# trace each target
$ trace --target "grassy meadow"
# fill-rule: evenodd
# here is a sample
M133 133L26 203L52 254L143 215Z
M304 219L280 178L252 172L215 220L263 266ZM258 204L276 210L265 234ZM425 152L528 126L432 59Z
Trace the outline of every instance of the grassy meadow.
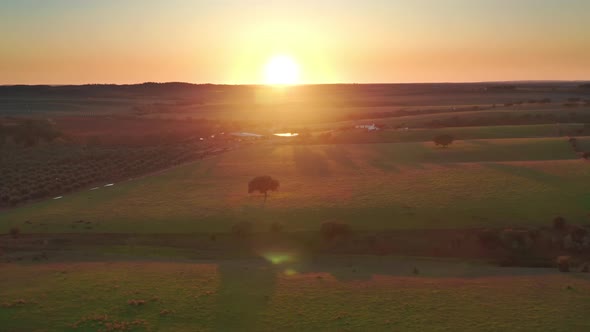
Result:
M570 133L583 128L583 124L575 124L562 124L558 125L552 124L524 125L496 126L454 127L434 129L384 130L374 133L369 133L361 131L347 131L334 134L333 142L338 143L372 143L395 142L420 142L431 141L434 136L441 134L449 134L459 140L490 139L519 138L540 138L561 137L560 131L564 134Z
M578 152L590 151L590 139L585 128L587 105L565 110L559 104L582 93L569 85L560 90L542 85L500 93L481 84L435 85L349 85L301 86L284 93L262 87L171 84L171 85L0 88L0 113L51 116L64 131L83 138L100 137L122 159L106 153L98 163L97 147L82 140L75 155L59 148L60 143L33 148L13 147L0 156L11 162L2 173L12 177L2 192L24 196L14 184L45 186L68 174L81 186L68 188L60 199L47 198L0 210L0 331L448 331L589 331L590 283L588 251L578 250L586 236L581 226L590 224L589 164ZM272 133L279 128L308 128L314 137L307 140L272 139L246 143L209 138L223 130L218 120L235 122L239 131ZM190 144L182 145L188 154L202 152L201 136L216 153L203 153L200 160L173 158L158 136L146 142L146 134L176 133L181 142L199 140L193 152ZM258 175L269 175L280 181L280 189L268 196L247 193L248 182ZM327 221L347 223L353 231L330 237L318 230ZM387 127L377 132L339 130L374 121ZM456 140L447 148L435 146L431 139L438 134L451 134ZM133 134L151 153L137 154L137 147L116 144L131 142L127 134ZM231 229L239 222L251 222L257 234L242 234ZM568 274L555 269L556 257L568 254ZM555 99L551 104L528 103L507 107L499 105L541 98ZM563 216L568 223L561 229L551 227L555 216ZM582 238L574 249L563 247L575 234ZM481 235L496 235L498 241L483 242ZM276 221L285 226L282 231L270 231ZM179 165L165 170L144 165ZM567 139L575 134L578 153ZM421 115L397 116L399 111ZM135 166L138 172L120 173ZM254 127L239 127L250 120Z
M156 175L120 183L92 191L81 191L57 200L49 200L2 212L0 230L5 231L12 226L18 226L25 232L100 232L149 233L228 232L233 224L240 221L252 221L258 230L266 230L271 222L280 221L291 231L316 230L325 220L338 220L352 224L353 229L366 230L425 228L465 228L489 226L546 225L559 214L580 222L587 222L590 200L585 183L590 176L588 165L573 152L565 138L458 140L448 148L436 147L430 142L367 144L293 145L267 143L246 147L201 161L185 165ZM247 183L254 175L270 174L281 182L280 190L271 194L265 204L262 195L247 195Z
M381 257L359 259L352 257L343 265L335 259L326 259L307 266L274 266L263 261L177 262L117 262L55 263L1 266L0 317L3 331L201 331L352 331L375 330L432 331L490 331L507 330L530 331L584 331L590 328L586 315L590 301L590 280L588 276L559 274L553 270L520 268L506 269L474 265L466 263L400 259ZM419 267L420 275L411 274L413 266Z

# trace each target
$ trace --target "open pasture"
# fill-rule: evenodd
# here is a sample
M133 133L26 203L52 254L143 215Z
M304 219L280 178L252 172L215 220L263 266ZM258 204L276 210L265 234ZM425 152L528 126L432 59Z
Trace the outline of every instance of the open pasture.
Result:
M336 143L375 143L398 142L410 142L431 141L437 135L444 134L448 134L459 140L490 139L519 138L542 138L559 137L564 135L574 134L581 130L585 135L590 134L590 130L585 128L584 124L570 123L562 124L515 125L499 126L452 127L432 129L396 129L382 130L374 132L368 132L361 130L342 131L334 134L331 142ZM563 141L568 138L564 136Z
M33 330L56 331L116 331L129 329L135 331L213 331L218 330L267 331L376 330L435 331L443 330L466 331L517 330L522 331L555 330L582 331L590 328L586 315L590 298L590 281L585 274L565 275L548 269L496 268L457 262L444 262L376 257L363 259L351 257L332 258L326 257L312 264L294 266L273 264L256 260L235 260L202 262L122 262L55 263L1 266L0 315L3 331ZM419 269L419 276L412 273L414 267Z
M75 193L56 201L45 201L2 212L0 226L2 231L17 225L24 232L102 232L149 233L228 232L237 221L253 222L257 230L267 231L270 223L277 221L284 223L287 230L317 230L325 220L338 220L350 223L354 229L464 228L547 225L555 216L561 215L576 222L586 223L590 207L586 183L590 176L589 165L575 154L564 138L456 141L450 148L438 148L429 142L381 144L335 145L304 145L262 144L233 151L202 161L185 165L158 175L116 184L112 187ZM280 190L271 194L267 202L257 194L247 195L247 183L253 176L269 174L281 182ZM75 224L78 219L91 223L83 228Z
M493 109L488 108L471 111L452 111L378 118L371 118L369 113L367 118L361 120L314 124L308 127L318 130L326 130L336 128L348 128L360 122L365 123L376 123L391 128L433 128L456 127L498 126L533 125L544 124L549 125L575 123L590 123L590 110L587 105L573 108L568 108L557 105L553 105L540 107L536 105L529 105L517 107L500 107Z

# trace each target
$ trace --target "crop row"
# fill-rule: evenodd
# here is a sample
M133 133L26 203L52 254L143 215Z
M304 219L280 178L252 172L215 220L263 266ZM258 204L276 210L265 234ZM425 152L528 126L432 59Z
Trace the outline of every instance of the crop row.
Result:
M127 147L104 148L98 147L90 148L71 144L73 145L51 145L26 149L16 147L4 152L0 164L0 176L2 180L0 188L0 207L14 206L28 201L57 196L82 188L137 176L166 168L203 157L207 154L202 145L198 147L192 144L173 146L131 148Z

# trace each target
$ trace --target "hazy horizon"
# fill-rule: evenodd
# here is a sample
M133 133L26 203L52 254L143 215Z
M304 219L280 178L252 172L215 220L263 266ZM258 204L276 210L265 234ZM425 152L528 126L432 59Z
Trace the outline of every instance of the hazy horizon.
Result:
M525 84L529 83L533 84L554 83L570 83L574 84L579 83L586 83L590 82L590 79L582 79L578 80L518 80L496 81L473 81L469 82L465 81L450 82L439 82L435 81L431 82L373 82L357 83L353 82L333 83L306 83L296 84L292 86L310 86L333 85L410 85L433 84L501 84L506 83L521 84ZM263 83L246 83L242 84L220 83L196 82L168 81L145 81L143 82L117 83L101 82L79 83L46 84L42 83L34 84L0 84L0 87L21 86L48 86L52 87L69 86L105 85L125 86L130 85L155 84L178 84L201 85L237 86L267 86Z
M0 3L0 32L3 42L0 48L0 85L137 84L143 82L188 82L198 84L237 84L256 85L271 81L264 73L265 67L275 57L286 55L296 64L296 76L289 80L301 84L455 83L525 81L582 81L590 79L590 44L586 41L590 28L590 2L581 0L558 0L482 1L452 0L443 2L431 0L407 1L324 1L320 3L309 1L249 1L227 0L214 2L178 0L163 2L128 1L8 0Z

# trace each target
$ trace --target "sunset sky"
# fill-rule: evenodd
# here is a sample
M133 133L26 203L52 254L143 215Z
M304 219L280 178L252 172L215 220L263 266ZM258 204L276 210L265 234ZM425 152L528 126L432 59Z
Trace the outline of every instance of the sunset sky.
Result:
M149 0L1 0L0 5L0 84L46 84L125 83L179 81L198 83L263 84L265 67L275 56L288 56L297 62L299 83L440 82L518 80L590 80L590 0L333 0L267 1L243 0L196 1L182 0L153 1Z

